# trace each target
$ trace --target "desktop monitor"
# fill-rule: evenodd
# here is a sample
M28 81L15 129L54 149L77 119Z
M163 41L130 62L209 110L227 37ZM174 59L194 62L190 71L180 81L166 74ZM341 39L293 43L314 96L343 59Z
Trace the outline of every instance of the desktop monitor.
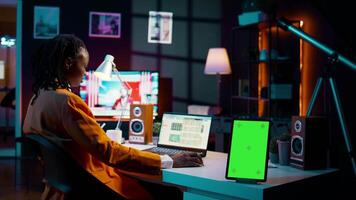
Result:
M266 180L267 172L267 157L268 141L270 126L270 122L267 120L246 120L234 119L232 126L232 135L230 151L229 150L228 158L226 174L226 179L233 179L243 181L249 181L253 182L264 181Z
M153 115L157 117L158 111L158 105L159 73L154 71L125 71L113 72L110 80L101 80L91 71L86 73L81 84L79 93L81 98L88 104L94 116L120 117L129 118L130 114L129 110L131 104L154 104Z

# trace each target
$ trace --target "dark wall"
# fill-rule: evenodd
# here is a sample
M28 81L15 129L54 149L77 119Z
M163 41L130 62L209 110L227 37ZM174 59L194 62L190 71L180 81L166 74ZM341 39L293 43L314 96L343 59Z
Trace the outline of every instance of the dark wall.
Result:
M264 8L271 8L276 11L276 15L295 15L293 16L303 15L315 22L309 30L314 30L310 34L323 44L341 53L356 63L355 42L356 29L352 28L354 7L351 1L342 0L337 2L320 0L314 1L295 1L275 0L273 5L265 5ZM328 115L330 123L330 133L324 136L330 138L331 160L331 166L343 169L351 173L351 163L346 151L345 139L342 134L334 103L328 83L326 82L325 94L319 95L313 114L316 115ZM348 67L340 63L332 65L333 70L333 76L336 83L343 108L347 126L349 130L350 139L350 143L355 149L356 143L356 123L354 123L356 107L356 99L354 94L356 82L356 72ZM222 45L228 49L231 49L231 29L234 25L238 25L237 20L237 16L242 13L243 1L236 1L231 0L223 2L223 6L224 14L222 24ZM311 63L310 67L313 78L309 84L313 89L317 79L321 74L327 63L327 55L319 49L312 47L310 54ZM234 81L233 77L223 79L222 98L223 105L228 106L230 101L229 96L231 92L229 85Z
M155 70L160 71L160 77L171 78L173 82L173 112L187 112L187 107L192 104L205 105L216 105L218 93L217 86L217 76L204 74L205 60L210 47L221 47L221 18L223 15L221 7L224 1L218 0L157 0L143 1L140 0L136 1L132 1L132 57L131 69L136 70ZM172 44L165 44L147 43L148 12L155 11L173 12L172 40Z
M354 7L351 1L342 0L338 1L325 1L319 0L317 1L313 1L313 6L319 10L324 19L328 22L335 36L334 38L329 38L324 42L338 52L342 54L349 59L356 63L356 38L355 40L356 30L353 26L354 22ZM332 67L333 76L338 90L340 99L344 112L347 127L349 131L350 138L349 142L355 150L356 142L356 126L355 119L356 103L356 98L353 94L355 90L356 80L356 71L351 69L344 64L338 63L340 64L333 64ZM333 149L332 153L336 159L332 161L334 164L348 167L351 172L351 165L350 160L346 151L345 138L344 138L340 128L340 124L330 91L327 95L327 110L331 117L330 120L332 124L331 146Z
M32 56L43 40L33 38L33 13L35 5L60 7L60 33L72 33L83 39L87 46L90 54L90 58L89 67L93 69L98 66L106 54L112 54L119 63L121 69L130 69L131 62L130 58L132 54L131 47L131 26L133 26L131 18L131 0L121 0L91 1L79 2L72 0L52 1L48 0L46 1L23 1L23 22L22 45L22 113L24 118L27 108L28 102L32 95L31 87L32 83ZM284 12L295 12L302 7L307 8L313 8L312 15L319 20L317 24L318 33L314 36L324 42L329 46L351 58L355 61L355 29L352 28L353 21L352 14L354 8L349 1L343 0L335 5L333 0L331 3L320 0L311 2L307 1L293 1L277 0L275 5L268 5L276 10L283 7ZM356 146L356 123L353 122L356 109L355 98L353 94L356 83L355 72L342 65L335 65L336 71L335 79L338 85L340 96L345 112L346 121L349 128L352 145ZM89 11L107 12L114 12L121 13L121 39L97 38L88 37ZM221 4L222 9L221 22L221 44L229 50L231 47L231 28L237 24L237 16L241 13L243 1L233 0L223 0ZM340 156L334 155L347 164L349 158L345 157L345 147L344 142L336 115L332 100L327 103L328 109L332 115L333 136L340 151ZM234 81L233 77L227 76L223 76L221 91L222 98L221 103L228 108L224 109L229 110L231 92L229 85ZM316 60L314 67L316 70L316 78L320 74L321 68L325 65L326 55L314 48L315 56L311 59ZM193 20L184 16L176 19L187 20ZM318 106L319 110L316 114L322 114L322 106ZM204 36L207 33L200 33L196 35ZM197 48L200 49L202 45L200 43ZM203 65L204 58L202 56L201 60ZM172 71L171 67L167 72ZM195 42L192 37L191 42ZM320 104L320 98L317 104ZM190 50L189 54L193 54ZM179 64L179 68L183 67Z
M60 7L60 33L73 33L82 38L87 45L90 55L89 67L95 69L100 63L107 52L114 55L116 64L123 70L127 69L134 70L156 70L160 72L160 77L172 79L173 111L178 112L187 112L187 106L191 104L216 105L217 97L217 76L204 75L205 58L210 47L219 47L221 42L220 23L222 14L221 9L222 0L204 0L204 4L199 0L165 1L161 0L139 1L132 1L126 0L122 1L89 1L82 4L75 1L71 2L67 0L61 1L45 0L47 1L24 2L23 9L23 63L24 73L23 111L26 111L29 98L31 97L30 87L31 83L31 57L42 40L33 40L33 10L34 5L50 6L51 5ZM118 39L94 38L88 36L89 11L108 12L118 12L122 14L122 37ZM158 11L173 12L173 19L172 44L162 44L148 43L147 38L148 15L149 11ZM209 89L201 90L201 85Z
M346 140L343 135L341 128L340 123L335 107L335 103L332 96L330 85L326 79L324 79L324 87L318 97L316 105L312 115L326 115L329 119L329 133L324 136L329 137L330 161L331 166L343 169L351 173L351 165L350 160L346 151L346 141L354 147L356 144L356 125L354 122L354 118L356 107L355 103L356 99L352 92L356 83L356 71L351 69L342 63L329 64L328 59L328 55L324 52L316 47L312 47L310 53L310 57L312 65L308 66L313 70L313 79L309 83L313 89L316 84L316 79L321 76L323 71L330 67L330 74L333 78L336 84L342 106L346 124L349 132L350 139ZM304 1L306 2L281 3L277 6L283 9L284 13L294 13L298 10L301 11L308 10L310 19L313 19L313 27L309 29L313 31L309 34L322 44L342 54L354 62L356 62L355 47L355 38L349 35L355 35L355 30L348 28L348 24L353 24L353 17L348 17L353 7L350 2L342 0L338 2L332 1L330 2L319 0L314 2Z
M62 0L60 1L23 1L23 12L22 35L22 119L24 119L29 101L32 95L32 58L37 49L45 40L41 39L33 39L33 32L34 6L54 6L60 8L60 24L59 33L73 34L82 39L87 46L90 56L89 69L95 69L102 61L106 53L115 56L115 61L119 60L121 69L129 69L131 48L130 44L131 30L130 16L131 8L131 1L127 0L108 0L104 2L100 1L84 1ZM103 38L89 37L89 11L106 12L121 13L121 38Z
M1 6L0 4L0 34L1 36L6 35L14 37L16 36L16 7L5 6Z

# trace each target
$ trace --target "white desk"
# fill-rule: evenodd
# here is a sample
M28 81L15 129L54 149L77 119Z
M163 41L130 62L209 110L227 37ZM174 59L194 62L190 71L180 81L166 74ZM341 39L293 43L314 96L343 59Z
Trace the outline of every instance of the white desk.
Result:
M184 192L184 200L198 200L229 199L263 199L266 191L270 189L274 189L279 186L283 186L300 181L310 180L311 178L332 173L338 171L337 169L315 170L306 171L286 166L277 165L277 168L268 168L267 181L262 183L255 184L243 183L239 183L233 180L229 180L225 179L225 175L227 159L227 154L223 153L208 151L207 156L203 159L204 163L203 167L182 168L162 169L162 181L171 185L175 185L186 189ZM124 143L127 146L143 150L154 146L152 145L145 145Z
M327 174L338 171L335 169L306 171L297 169L287 166L278 166L278 168L268 168L267 181L263 183L254 184L242 183L238 183L232 180L225 179L226 164L227 158L227 154L208 151L207 156L203 159L205 166L193 168L183 168L163 169L163 182L176 185L182 186L186 188L184 195L184 199L263 199L265 191L274 187L325 174Z

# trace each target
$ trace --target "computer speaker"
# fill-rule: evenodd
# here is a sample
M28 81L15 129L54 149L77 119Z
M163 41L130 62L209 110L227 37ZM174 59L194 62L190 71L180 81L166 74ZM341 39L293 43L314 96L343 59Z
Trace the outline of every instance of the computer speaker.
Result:
M153 105L151 104L131 104L130 107L130 113L129 134L129 142L132 143L145 144L150 143L152 142L153 122Z
M326 168L327 164L327 143L329 135L328 130L328 125L326 117L308 117L292 116L291 131L291 146L290 165L294 167L306 170L313 169L322 169Z

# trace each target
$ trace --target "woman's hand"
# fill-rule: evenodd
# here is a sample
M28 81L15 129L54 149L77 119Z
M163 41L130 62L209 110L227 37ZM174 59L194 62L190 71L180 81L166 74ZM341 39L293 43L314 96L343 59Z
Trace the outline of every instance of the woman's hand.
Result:
M199 167L204 165L203 162L203 161L200 155L196 153L185 153L181 154L177 154L171 157L173 160L173 168L188 167Z

